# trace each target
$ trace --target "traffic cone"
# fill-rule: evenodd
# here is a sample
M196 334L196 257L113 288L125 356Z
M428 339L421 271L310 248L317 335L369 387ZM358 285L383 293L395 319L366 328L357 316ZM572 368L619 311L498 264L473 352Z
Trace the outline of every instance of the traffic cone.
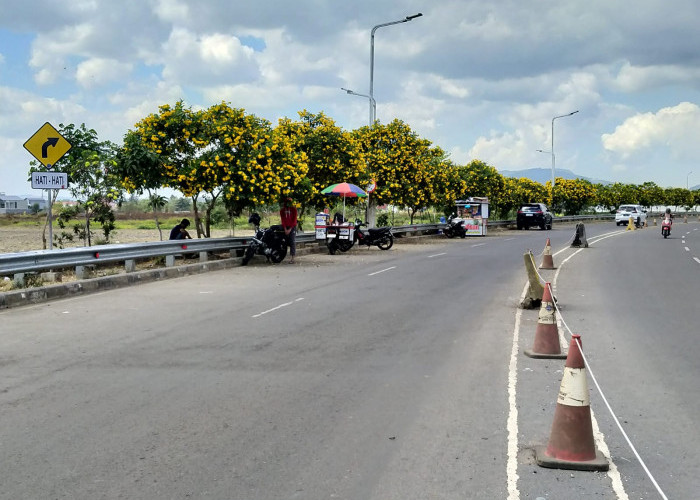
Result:
M547 238L545 246L543 253L543 259L541 264L540 269L556 269L553 263L553 257L552 257L550 240L551 239Z
M632 217L629 217L629 220L627 230L636 230L636 228Z
M525 350L524 354L530 357L538 359L563 359L567 356L562 353L560 344L555 312L554 303L550 290L550 283L546 283L544 288L535 335L533 346L530 350Z
M535 451L537 463L542 467L590 471L607 471L609 467L607 459L595 447L592 426L589 392L587 382L585 364L580 349L580 336L574 334L571 340L556 406L554 419L547 447L536 447Z

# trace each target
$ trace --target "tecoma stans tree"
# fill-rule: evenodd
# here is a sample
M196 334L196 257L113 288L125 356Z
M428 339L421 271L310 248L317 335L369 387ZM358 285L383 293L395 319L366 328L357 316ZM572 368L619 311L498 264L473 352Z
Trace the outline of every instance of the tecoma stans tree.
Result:
M348 182L359 185L366 185L365 164L360 155L352 134L339 128L333 120L322 113L314 114L304 110L299 113L299 120L293 121L287 118L279 120L276 132L288 138L295 150L302 152L306 155L308 167L309 193L305 199L298 199L301 205L303 214L305 206L312 206L318 209L327 207L330 202L329 197L320 194L321 190L332 184L340 182Z
M431 148L431 142L421 138L405 123L397 119L387 125L375 124L371 127L365 126L353 132L361 152L367 163L367 174L376 181L376 190L372 194L370 203L383 204L387 203L409 208L412 216L416 209L431 203L438 198L433 191L434 167L444 160L444 153L437 148Z

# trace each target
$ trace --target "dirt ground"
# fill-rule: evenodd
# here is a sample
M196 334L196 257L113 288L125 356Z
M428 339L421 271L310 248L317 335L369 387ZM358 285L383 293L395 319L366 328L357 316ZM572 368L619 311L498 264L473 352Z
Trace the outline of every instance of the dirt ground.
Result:
M43 249L42 236L42 227L10 226L0 227L0 253L9 253L30 251ZM158 230L152 230L130 229L128 230L117 230L113 232L110 239L110 243L137 243L153 241L160 241ZM214 229L211 237L232 237L231 230L220 230ZM253 231L238 230L237 228L235 236L249 236ZM83 246L82 242L77 242L67 246L74 247ZM163 231L163 238L168 239L169 229Z

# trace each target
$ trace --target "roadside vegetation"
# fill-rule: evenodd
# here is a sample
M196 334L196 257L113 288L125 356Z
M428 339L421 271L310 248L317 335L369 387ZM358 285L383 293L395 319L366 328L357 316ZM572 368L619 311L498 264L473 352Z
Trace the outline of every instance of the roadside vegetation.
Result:
M340 210L341 200L320 194L325 187L344 181L363 187L376 185L367 202L346 199L346 216L365 219L365 202L373 219L378 207L389 207L377 217L377 223L397 225L420 222L432 222L452 211L455 200L476 196L489 198L492 219L511 219L521 203L544 202L557 214L574 215L600 210L612 211L622 203L635 203L648 207L661 205L689 208L700 204L700 193L678 188L662 188L653 183L607 185L557 178L553 190L550 181L543 185L524 178L517 179L501 176L495 167L476 159L463 166L452 161L447 153L413 131L409 125L399 120L345 131L323 113L300 112L297 120L282 118L276 125L223 102L198 111L180 102L160 106L157 112L140 119L125 135L121 145L99 140L97 132L84 125L62 124L57 128L73 147L53 168L69 175L68 195L76 202L70 206L55 206L53 212L59 230L54 232L56 246L78 241L85 245L110 241L110 235L129 219L130 207L138 205L138 214L149 213L149 222L139 216L136 225L157 229L162 240L184 212L192 218L197 237L212 237L212 229L248 227L247 216L255 210L271 223L278 222L277 212L283 199L291 198L300 211L300 229L313 227L315 213L325 209ZM30 170L41 170L45 167L32 161ZM181 194L165 198L165 190ZM43 241L46 249L46 228L44 224Z

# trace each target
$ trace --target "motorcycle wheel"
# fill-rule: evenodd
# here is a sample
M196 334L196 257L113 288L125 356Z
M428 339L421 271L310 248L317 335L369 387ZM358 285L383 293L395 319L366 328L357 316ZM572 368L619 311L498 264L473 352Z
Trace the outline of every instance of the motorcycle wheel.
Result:
M248 246L245 251L245 253L242 260L242 266L243 266L247 265L250 260L251 260L255 253L255 249L251 246Z
M338 246L336 240L334 239L327 243L328 250L330 255L335 255L336 251L338 250Z
M279 247L273 248L269 256L270 260L274 263L280 263L285 257L287 253L287 245L280 245Z
M345 252L349 251L352 247L354 242L349 240L341 240L339 241L338 242L337 247L340 251Z
M460 238L464 239L466 236L466 231L461 231L460 234Z
M382 250L389 250L393 245L394 241L394 237L390 234L379 242L377 246Z
M454 232L450 229L451 230L445 230L444 233L447 237L451 239L455 237L455 236Z

